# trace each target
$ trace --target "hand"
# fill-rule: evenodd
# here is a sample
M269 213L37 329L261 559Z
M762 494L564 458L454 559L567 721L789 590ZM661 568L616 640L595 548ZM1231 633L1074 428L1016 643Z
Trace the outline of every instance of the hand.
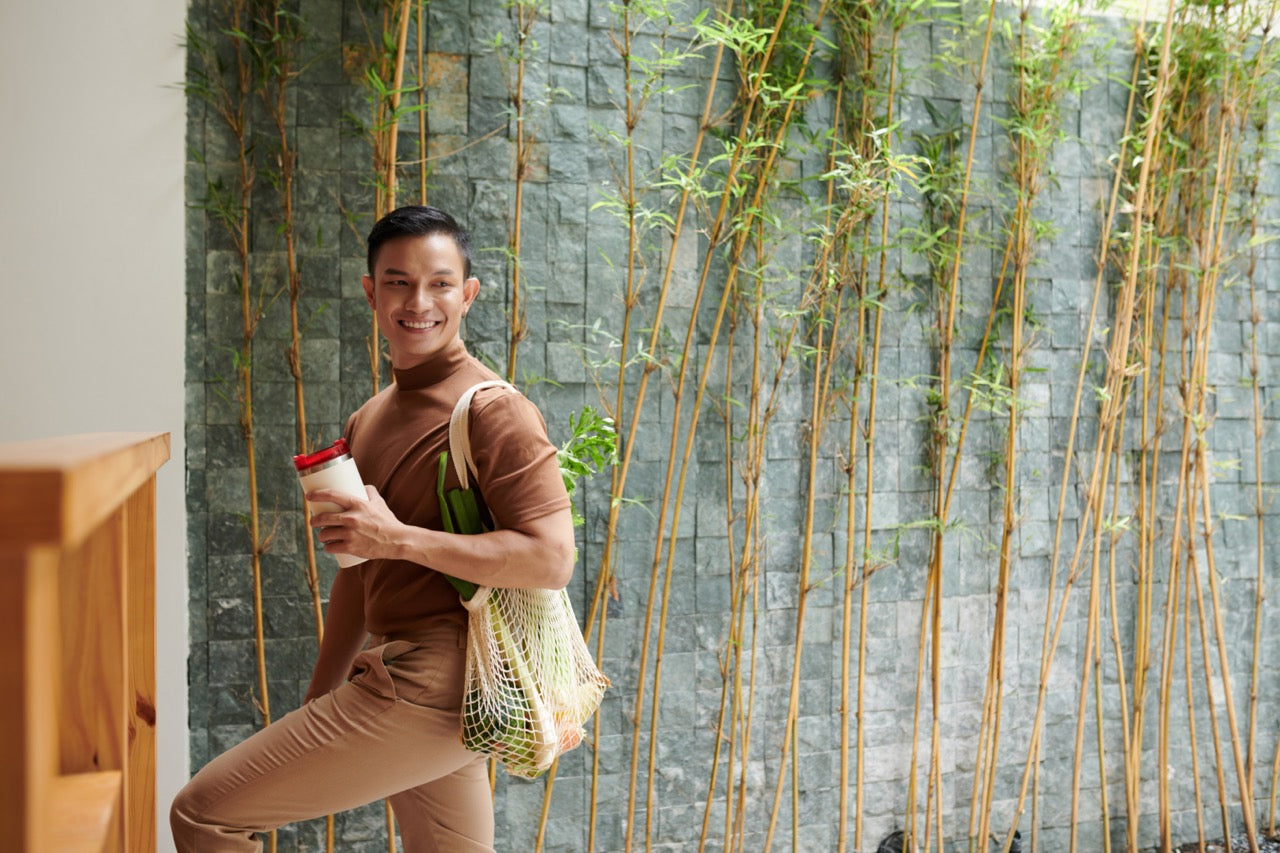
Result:
M345 493L326 489L308 493L306 499L313 502L325 502L338 506L340 510L312 515L311 525L318 530L318 538L327 553L353 555L367 559L393 558L402 538L398 532L404 527L393 514L374 486L365 485L368 500L362 500Z

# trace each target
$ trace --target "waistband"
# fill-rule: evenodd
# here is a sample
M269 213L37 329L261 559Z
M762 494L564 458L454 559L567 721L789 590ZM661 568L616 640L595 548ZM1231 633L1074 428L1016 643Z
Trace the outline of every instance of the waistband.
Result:
M431 617L427 623L421 626L392 629L383 633L371 631L367 646L371 647L395 641L405 641L417 643L426 642L453 634L465 634L467 629L467 621L465 612L457 614L443 614Z

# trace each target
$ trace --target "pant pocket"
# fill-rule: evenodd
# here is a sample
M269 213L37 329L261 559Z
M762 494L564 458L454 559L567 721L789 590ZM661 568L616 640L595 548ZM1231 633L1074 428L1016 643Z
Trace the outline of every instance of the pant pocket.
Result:
M465 665L465 632L455 625L449 625L413 650L393 658L383 658L394 682L398 698L411 704L436 709L461 712L463 673Z
M375 695L391 700L399 699L399 692L392 673L387 663L410 653L418 648L418 644L408 641L398 640L385 643L362 650L354 659L350 672L349 681Z

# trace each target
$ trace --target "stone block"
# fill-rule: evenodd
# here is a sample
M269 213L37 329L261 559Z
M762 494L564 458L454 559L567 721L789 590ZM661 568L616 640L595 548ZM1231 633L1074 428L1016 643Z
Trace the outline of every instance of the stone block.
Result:
M588 107L603 108L615 113L619 110L619 106L624 102L626 87L625 75L621 68L609 63L593 63L587 68L587 86L586 103ZM593 110L593 121L596 115Z
M457 50L467 46L471 37L470 16L466 7L441 4L427 7L427 29L428 50ZM478 32L474 35L478 39L487 38L489 34L485 32Z
M567 142L551 142L547 144L548 158L547 176L549 180L556 182L565 182L581 184L588 181L589 148L584 142L571 141Z

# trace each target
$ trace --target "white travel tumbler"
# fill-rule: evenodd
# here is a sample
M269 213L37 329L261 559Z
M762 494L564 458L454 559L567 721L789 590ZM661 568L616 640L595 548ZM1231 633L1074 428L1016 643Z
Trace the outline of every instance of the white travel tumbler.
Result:
M310 454L302 454L292 457L304 495L322 489L330 489L342 492L367 501L367 492L345 439L339 438L329 447ZM308 501L309 510L313 515L317 513L341 511L341 507L330 502L320 501L316 502ZM349 554L335 554L339 567L346 568L365 562L365 558Z

